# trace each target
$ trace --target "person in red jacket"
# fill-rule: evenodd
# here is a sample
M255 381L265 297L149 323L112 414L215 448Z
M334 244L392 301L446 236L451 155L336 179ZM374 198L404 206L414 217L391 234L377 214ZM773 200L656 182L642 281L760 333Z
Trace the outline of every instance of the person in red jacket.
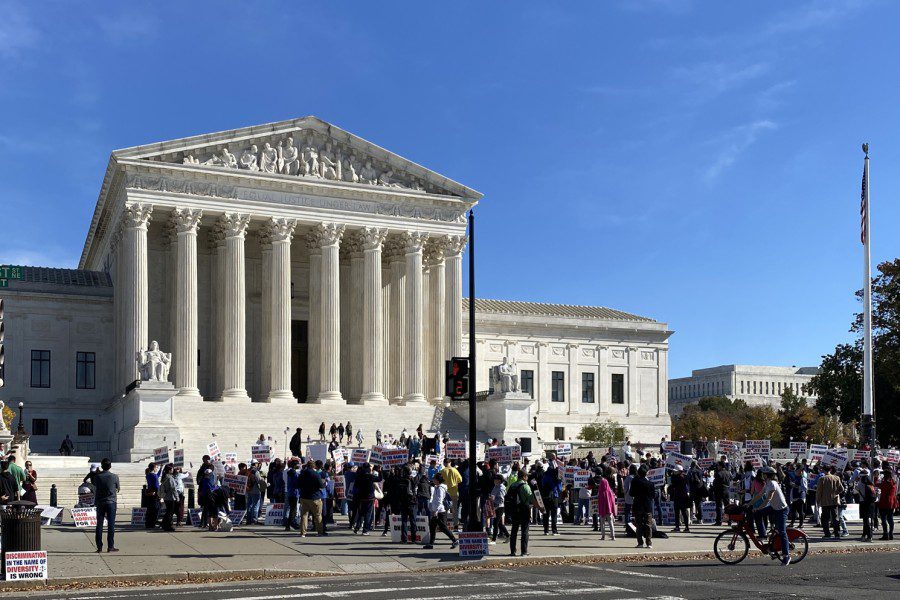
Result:
M897 489L897 483L891 471L886 468L883 478L878 487L881 491L878 506L883 534L880 540L894 540L893 533L894 527L893 512L898 508Z

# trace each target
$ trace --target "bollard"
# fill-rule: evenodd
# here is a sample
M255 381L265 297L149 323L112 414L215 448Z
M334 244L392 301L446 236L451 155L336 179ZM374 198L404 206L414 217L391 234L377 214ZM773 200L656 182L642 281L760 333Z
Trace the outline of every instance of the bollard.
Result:
M51 507L57 507L58 503L58 491L56 485L52 483L50 491L50 498L49 502Z
M189 488L191 489L188 489L188 508L190 509L194 509L195 507L195 492L193 488Z

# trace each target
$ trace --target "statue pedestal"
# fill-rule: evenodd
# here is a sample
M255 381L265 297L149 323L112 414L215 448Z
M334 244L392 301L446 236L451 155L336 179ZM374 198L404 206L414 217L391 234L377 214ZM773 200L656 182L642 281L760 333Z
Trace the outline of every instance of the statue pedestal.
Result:
M514 444L516 439L531 441L523 443L523 454L528 454L528 445L532 454L541 454L537 444L537 434L531 427L531 408L535 401L529 394L520 392L504 392L490 395L486 400L477 403L476 429L486 432L490 437L505 441L509 445Z
M11 444L14 437L11 431L7 429L0 429L0 446L4 453L9 452L11 448Z
M152 456L154 447L169 446L180 439L179 429L174 421L174 404L177 391L171 382L142 381L125 396L115 400L109 409L110 417L115 423L115 432L112 443L113 460L131 462Z

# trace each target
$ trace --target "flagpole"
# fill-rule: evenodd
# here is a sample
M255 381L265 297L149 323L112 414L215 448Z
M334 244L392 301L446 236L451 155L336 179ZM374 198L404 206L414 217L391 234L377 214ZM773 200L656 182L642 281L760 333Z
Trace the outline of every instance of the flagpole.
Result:
M876 447L874 412L872 358L872 331L871 314L872 308L870 244L871 238L870 213L871 213L868 143L864 143L862 148L865 153L862 198L863 208L861 217L862 221L862 241L864 245L864 289L863 296L864 308L863 398L862 407L862 441L869 444L874 456Z

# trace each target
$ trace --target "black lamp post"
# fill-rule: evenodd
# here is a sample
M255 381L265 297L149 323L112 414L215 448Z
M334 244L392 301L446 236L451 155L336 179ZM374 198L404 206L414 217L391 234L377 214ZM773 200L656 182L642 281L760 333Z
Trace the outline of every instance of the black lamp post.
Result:
M24 434L25 432L23 417L24 407L24 403L20 401L18 405L19 411L19 421L17 429L17 433Z

